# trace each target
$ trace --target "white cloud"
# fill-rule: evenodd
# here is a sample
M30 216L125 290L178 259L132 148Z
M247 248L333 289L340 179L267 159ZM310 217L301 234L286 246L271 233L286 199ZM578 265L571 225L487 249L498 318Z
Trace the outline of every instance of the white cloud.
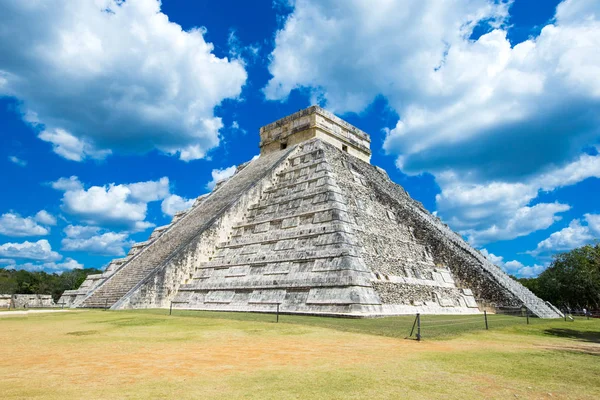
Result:
M68 159L78 161L88 158L103 158L112 150L138 153L156 149L169 154L177 154L182 161L202 158L208 150L218 145L222 120L214 115L214 110L225 98L238 98L247 76L242 61L216 57L213 53L213 45L205 41L203 28L185 31L161 12L159 0L118 1L114 0L59 2L25 2L17 0L6 0L0 15L0 54L6 55L0 62L0 95L16 97L22 102L23 119L42 129L40 138L53 144L54 152Z
M0 235L15 237L38 236L44 236L49 234L50 230L46 225L55 225L57 220L43 209L42 211L38 212L35 217L22 217L18 214L9 212L0 216Z
M177 195L171 195L164 199L161 204L161 209L163 213L167 215L172 216L179 211L185 210L190 208L194 203L196 199L186 199L181 197Z
M67 225L63 230L68 238L79 239L83 239L92 237L97 234L100 228L99 227L91 226L71 225Z
M151 181L135 183L127 185L127 186L131 192L131 198L137 201L146 202L144 203L160 200L165 198L170 194L169 185L169 180L167 177L163 177L158 181Z
M55 217L46 211L44 210L40 210L35 216L35 220L40 223L46 225L52 226L56 225L57 221Z
M15 269L33 271L40 271L55 272L59 273L75 269L82 269L84 265L71 258L67 258L64 262L57 263L55 262L49 262L40 264L28 263L20 264L12 266Z
M233 121L231 127L232 130L235 131L239 132L244 135L248 132L245 129L241 128L238 122L237 121Z
M600 54L592 50L600 46L600 14L592 12L596 7L591 1L584 4L571 1L563 3L556 16L556 22L545 27L538 37L511 46L503 23L508 17L507 3L484 0L450 1L417 0L400 2L347 0L299 0L284 26L278 33L269 69L273 77L264 90L268 99L283 99L295 88L309 88L315 99L323 98L329 108L341 112L361 112L379 95L383 95L400 117L398 124L388 132L384 147L390 153L400 155L399 164L405 173L438 172L448 168L490 179L513 177L540 171L554 163L563 164L577 156L579 151L599 134L600 94ZM494 29L475 40L470 39L474 26L490 24Z
M217 183L227 179L234 175L237 167L235 165L222 169L213 169L211 172L212 180L208 182L206 186L209 190L213 190Z
M600 179L600 157L584 154L574 161L564 166L550 169L539 175L517 182L508 182L496 181L481 183L469 180L469 176L460 176L453 172L438 173L437 180L442 192L436 196L436 200L439 214L447 223L462 234L467 236L472 244L479 245L498 240L506 240L526 235L534 231L547 228L560 219L556 214L569 210L569 205L557 203L539 203L532 206L530 203L534 202L540 192L549 192L555 189L573 184L592 177Z
M487 249L484 248L479 251L489 260L489 261L496 265L501 266L504 264L502 256L497 256L491 253L489 253Z
M574 184L586 178L600 176L600 157L581 153L582 149L595 143L600 135L600 65L600 13L597 1L565 1L558 8L554 22L544 27L539 36L512 46L507 37L508 3L484 0L454 1L415 0L402 2L346 0L298 0L277 36L269 70L273 76L264 90L267 99L285 99L294 88L310 90L313 102L320 100L336 112L361 112L378 96L383 95L399 117L397 125L388 131L384 146L388 153L398 156L397 166L408 174L432 173L443 191L437 198L439 215L454 228L471 237L474 243L511 239L551 225L569 205L555 203L534 204L539 192ZM490 31L475 40L471 39L473 27L490 25Z
M80 139L63 129L58 128L53 130L44 130L37 136L42 140L53 144L53 151L64 158L74 161L81 161L87 158L98 159L102 159L111 154L111 150L101 150L95 149L94 145L87 139Z
M79 180L77 176L72 176L68 178L60 178L56 181L50 183L51 187L57 190L68 191L73 191L83 189L83 184Z
M157 181L151 181L128 184L112 184L101 186L92 186L86 190L75 176L68 178L62 178L51 184L55 188L64 191L61 208L67 213L90 225L127 229L133 231L141 231L154 225L149 222L145 221L148 202L161 200L169 195L169 179L164 177Z
M502 268L506 272L517 277L531 278L537 276L547 268L547 265L541 265L535 264L532 266L526 266L519 261L515 260L504 262L502 256L497 256L493 254L488 252L486 249L482 249L481 252L489 261Z
M600 214L591 214L587 213L589 214L584 214L585 219L587 223L587 225L591 232L593 234L597 237L600 237Z
M124 233L106 232L97 227L87 226L77 226L69 225L64 230L67 237L62 240L62 250L67 251L78 251L101 255L105 255L120 256L125 254L125 248L130 246L132 242L127 240L128 234Z
M27 165L27 161L21 159L15 156L10 156L8 157L10 161L19 166L24 167Z
M32 242L26 241L22 243L7 243L0 245L0 257L29 259L40 261L55 261L60 259L63 257L56 252L52 251L51 246L47 240L43 239L36 242Z
M533 255L548 254L563 251L567 251L590 243L600 238L600 215L596 214L585 214L584 217L586 223L584 226L579 219L575 219L570 222L569 226L551 234L549 237L538 243L537 248L528 253Z

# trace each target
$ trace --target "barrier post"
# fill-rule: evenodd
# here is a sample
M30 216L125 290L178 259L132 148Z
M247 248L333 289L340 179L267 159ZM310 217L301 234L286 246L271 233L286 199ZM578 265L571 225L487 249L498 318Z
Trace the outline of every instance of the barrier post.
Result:
M487 313L485 309L484 311L484 315L485 325L485 329L488 330L489 330L488 325Z
M527 307L526 312L526 317L527 325L529 325L529 311Z
M418 314L417 315L413 323L409 337L412 337L417 322Z
M169 315L172 315L172 300L170 303Z
M277 324L279 320L279 309L280 303L277 303L277 308L276 319Z
M420 313L417 313L417 341L420 341L421 339L421 328Z

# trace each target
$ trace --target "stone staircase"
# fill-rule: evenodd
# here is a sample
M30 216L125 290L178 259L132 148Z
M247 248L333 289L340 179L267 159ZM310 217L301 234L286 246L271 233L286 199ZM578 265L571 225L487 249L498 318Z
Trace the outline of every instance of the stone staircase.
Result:
M179 213L174 216L174 221L168 228L164 229L158 237L138 252L125 264L83 301L81 308L91 308L118 307L118 303L140 285L158 269L166 264L177 254L181 251L212 223L216 217L222 213L259 179L266 175L274 165L287 155L289 150L263 156L248 165L233 176L226 184L222 184L209 196L204 198L185 213Z
M173 303L173 307L208 310L247 311L272 311L275 304L280 304L282 311L321 314L337 314L346 313L381 304L371 285L371 273L360 259L360 255L346 210L347 206L324 155L322 141L314 140L300 144L295 152L288 157L282 170L275 174L275 179L248 208L243 219L233 225L227 241L219 243L213 256L208 260L198 264L191 282L181 285Z

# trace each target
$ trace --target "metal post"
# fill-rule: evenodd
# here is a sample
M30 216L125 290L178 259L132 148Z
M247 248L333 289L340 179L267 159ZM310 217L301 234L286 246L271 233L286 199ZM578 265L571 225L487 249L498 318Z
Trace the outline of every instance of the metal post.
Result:
M417 322L417 318L419 317L416 317L413 323L413 324L409 337L413 337L412 336L414 332L415 327Z
M107 303L108 305L108 299L105 299L105 310L109 309L108 308Z
M526 317L527 323L529 326L529 311L527 307L526 309Z
M169 315L172 315L172 302L171 300L170 305Z
M564 312L564 320L566 323L567 317L567 311L565 307Z
M277 303L277 314L276 321L278 324L279 318L279 309L280 303Z
M486 330L489 330L488 325L487 313L485 309L484 312L485 326Z
M417 313L417 341L420 341L421 339L421 328L420 313Z

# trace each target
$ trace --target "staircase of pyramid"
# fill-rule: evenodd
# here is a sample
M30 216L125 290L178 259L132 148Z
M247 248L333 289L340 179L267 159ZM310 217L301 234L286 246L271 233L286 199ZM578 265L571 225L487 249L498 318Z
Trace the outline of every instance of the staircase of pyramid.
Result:
M211 224L214 218L225 211L230 204L236 200L239 195L253 185L256 180L261 178L268 170L282 158L284 152L269 155L253 162L232 177L228 183L218 188L209 196L202 199L189 210L175 215L172 223L157 234L140 249L133 249L134 253L131 258L103 282L82 301L81 307L92 308L113 307L131 291L138 286L156 270L165 264L181 251ZM174 296L175 286L167 288Z
M299 145L289 157L272 186L264 190L257 202L248 207L242 222L232 227L228 240L218 245L214 257L198 265L191 280L180 287L173 303L174 308L237 311L274 311L278 305L281 312L366 316L410 313L414 312L463 313L478 312L477 305L469 292L460 290L455 286L449 271L436 268L430 259L412 262L411 273L400 276L385 269L386 263L410 262L397 251L417 253L424 251L413 237L406 236L407 230L389 217L382 206L371 214L359 209L354 194L367 189L350 174L342 175L334 171L331 154L341 150L330 149L318 138ZM386 235L397 235L393 241L385 240ZM356 220L356 214L365 219ZM384 259L381 254L392 255ZM337 183L340 179L344 188Z

